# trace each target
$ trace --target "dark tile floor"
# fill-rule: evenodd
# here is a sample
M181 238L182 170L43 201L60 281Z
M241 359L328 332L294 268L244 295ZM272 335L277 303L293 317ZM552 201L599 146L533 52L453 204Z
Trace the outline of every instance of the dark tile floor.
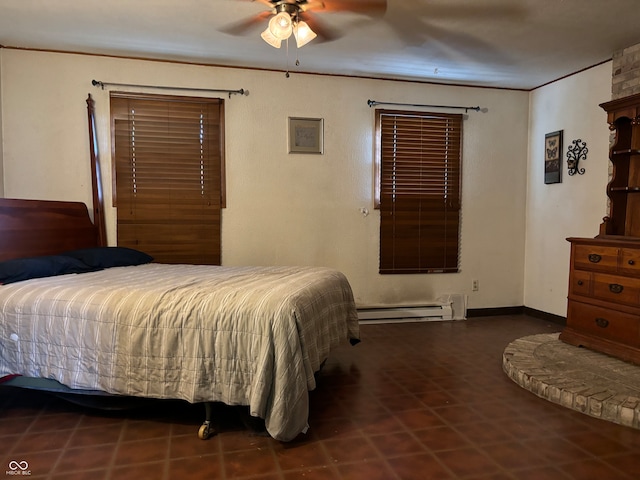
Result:
M216 407L220 433L207 441L198 440L196 432L204 417L204 408L179 402L146 401L133 410L105 411L75 405L46 394L5 387L0 387L0 477L16 478L21 466L28 466L29 478L72 479L283 479L518 479L640 479L640 431L598 420L542 400L510 381L502 371L502 350L511 340L527 335L561 330L558 325L521 315L474 318L466 321L375 325L362 325L362 344L334 351L318 379L318 387L311 395L310 431L291 443L277 442L244 424L239 408Z

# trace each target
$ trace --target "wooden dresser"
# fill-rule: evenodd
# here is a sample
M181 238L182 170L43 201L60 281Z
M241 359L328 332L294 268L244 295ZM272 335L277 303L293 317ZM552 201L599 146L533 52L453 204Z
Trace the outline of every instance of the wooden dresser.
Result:
M569 238L571 245L571 264L568 300L567 325L560 336L561 340L574 345L581 345L640 365L640 94L632 96L602 104L602 108L607 112L610 129L615 132L616 139L609 153L613 168L612 177L606 189L609 200L609 215L603 219L597 238Z
M567 326L560 335L560 339L571 344L580 345L640 364L640 242L594 238L570 238L571 246L571 269L570 273L567 320Z

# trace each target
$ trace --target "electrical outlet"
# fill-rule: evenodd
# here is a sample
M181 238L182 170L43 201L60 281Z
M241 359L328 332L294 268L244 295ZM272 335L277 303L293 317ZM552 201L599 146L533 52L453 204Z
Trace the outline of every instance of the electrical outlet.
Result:
M479 281L477 279L473 279L472 282L472 291L478 291L479 289Z

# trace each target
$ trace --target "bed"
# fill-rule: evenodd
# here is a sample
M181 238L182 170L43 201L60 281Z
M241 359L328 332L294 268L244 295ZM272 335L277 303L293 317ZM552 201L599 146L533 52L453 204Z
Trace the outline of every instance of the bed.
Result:
M335 347L359 339L357 315L351 287L343 274L330 268L304 267L232 267L193 265L166 265L154 263L143 252L99 245L99 235L83 203L70 202L0 199L0 268L12 264L18 278L7 276L0 288L0 377L10 384L39 386L60 385L69 392L166 399L181 399L193 403L223 402L228 405L248 405L250 415L264 419L267 432L275 439L288 442L308 429L309 392L315 388L315 374ZM198 432L202 439L209 436L209 417ZM32 263L15 268L15 263L28 258ZM19 277L33 267L36 273Z

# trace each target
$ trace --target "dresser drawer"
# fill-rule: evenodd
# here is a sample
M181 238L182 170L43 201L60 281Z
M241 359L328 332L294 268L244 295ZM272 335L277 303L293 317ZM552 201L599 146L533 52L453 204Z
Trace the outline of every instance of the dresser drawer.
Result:
M593 273L592 281L593 287L592 292L592 296L603 300L626 304L632 306L640 306L640 279L629 277L608 275L601 273Z
M617 268L618 256L618 248L614 247L591 245L574 245L573 267L577 269L596 271L602 271L615 273Z
M570 295L576 295L587 296L587 297L591 295L591 280L593 273L585 271L579 270L575 270L571 272L570 281Z
M574 301L569 301L567 321L567 325L576 330L592 335L630 345L636 346L640 345L640 316L633 315L608 309L585 304Z
M640 277L640 249L624 248L620 248L620 257L619 272L626 274Z

